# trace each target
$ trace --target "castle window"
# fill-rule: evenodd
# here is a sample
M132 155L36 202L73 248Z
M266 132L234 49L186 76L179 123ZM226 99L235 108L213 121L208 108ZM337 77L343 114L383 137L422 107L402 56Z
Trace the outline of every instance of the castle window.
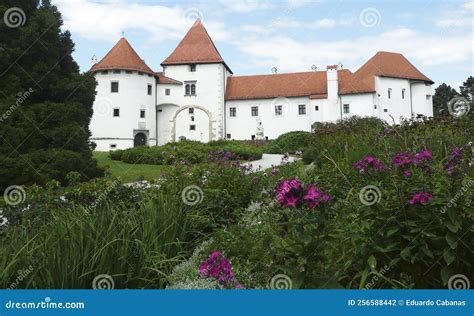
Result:
M343 113L345 114L349 114L350 112L350 108L349 104L344 104L343 107Z
M426 95L426 100L430 100L431 99L431 95Z
M229 109L230 113L229 112L230 116L231 117L236 117L236 108L234 107L230 107Z
M302 104L304 105L299 105L298 107L298 111L299 115L306 115L306 105Z
M191 131L195 131L196 129L196 125L190 125L190 129Z
M388 112L388 109L384 109L384 112Z
M115 144L111 144L109 145L110 149L116 149L117 147L117 145Z
M390 87L388 90L388 99L392 99L391 98L392 89Z
M124 71L127 73L125 74L132 74L132 71L128 70Z
M191 64L190 66L189 64L189 71L191 72L195 72L196 70L196 65L195 64Z
M282 105L275 105L275 115L277 116L281 116L282 114Z
M226 135L227 139L231 139L231 134L228 134Z
M194 116L192 116L190 117L191 121L194 121L194 119L195 121Z
M194 114L194 108L188 108L188 113L190 114Z
M119 70L113 70L113 73L115 74L119 74L122 72Z
M108 72L109 71L105 70L100 73L104 74L108 74Z
M152 86L153 85L149 84L147 86L147 93L148 95L152 95Z
M116 108L114 109L113 110L113 117L119 117L120 115L120 109Z
M315 111L319 111L319 106L316 105L315 107Z
M258 116L258 106L252 106L251 109L251 116Z
M168 88L166 89L165 90L165 95L169 96L170 94L170 89Z
M196 82L185 82L185 95L188 96L195 96L196 94Z
M374 109L377 109L377 105L374 105Z
M140 118L145 118L145 110L140 110Z
M402 89L402 99L405 99L405 95L406 89Z
M113 82L111 82L111 93L118 93L119 91L119 82L115 81Z

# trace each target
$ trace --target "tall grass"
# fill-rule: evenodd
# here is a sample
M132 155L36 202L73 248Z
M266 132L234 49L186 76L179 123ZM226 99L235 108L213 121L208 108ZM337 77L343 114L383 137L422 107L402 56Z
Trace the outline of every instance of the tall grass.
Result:
M86 212L84 207L76 207L72 209L53 213L51 221L33 236L28 230L28 225L11 226L4 233L0 241L0 283L3 288L91 288L94 277L100 274L107 274L113 277L115 288L164 288L166 279L172 268L184 257L188 256L193 247L192 241L198 235L194 232L192 216L177 194L156 194L147 196L136 208L131 209L117 201L108 203L90 213ZM26 275L22 272L30 266L34 269Z

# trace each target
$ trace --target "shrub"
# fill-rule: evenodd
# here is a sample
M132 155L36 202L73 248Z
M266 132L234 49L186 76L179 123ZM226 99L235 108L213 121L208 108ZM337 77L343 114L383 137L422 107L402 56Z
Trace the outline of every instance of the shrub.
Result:
M252 146L244 142L236 141L214 141L207 144L195 141L186 141L188 140L175 143L170 143L162 146L148 147L144 146L110 152L111 159L118 160L128 163L155 164L162 165L185 164L193 164L202 163L214 158L220 158L224 156L219 153L229 153L227 158L231 160L253 160L260 159L262 155L262 150Z
M303 131L295 131L287 133L281 135L276 139L265 146L265 152L269 153L274 154L295 153L296 151L303 150L309 143L311 137L311 133Z

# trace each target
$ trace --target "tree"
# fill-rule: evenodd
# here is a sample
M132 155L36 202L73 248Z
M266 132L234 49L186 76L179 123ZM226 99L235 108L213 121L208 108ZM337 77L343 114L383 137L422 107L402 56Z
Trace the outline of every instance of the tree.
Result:
M447 103L455 97L459 96L459 93L453 88L445 83L443 83L435 89L435 93L433 97L433 111L434 117L440 117L449 115L447 108Z
M74 44L68 31L61 31L62 21L61 15L49 0L45 0L40 3L36 0L1 1L0 7L0 50L0 189L13 185L38 183L43 184L51 179L56 179L66 184L66 173L73 171L79 172L84 180L102 175L103 171L97 166L88 144L90 133L88 126L92 115L92 106L95 96L96 80L91 73L80 73L78 65L72 58Z
M465 98L471 103L474 102L474 77L472 76L471 76L467 78L467 80L462 84L464 85L460 86L460 94Z

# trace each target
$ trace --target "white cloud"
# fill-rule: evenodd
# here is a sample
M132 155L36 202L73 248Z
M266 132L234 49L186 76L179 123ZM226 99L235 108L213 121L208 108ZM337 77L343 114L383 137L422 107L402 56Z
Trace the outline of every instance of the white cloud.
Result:
M315 64L320 68L330 64L342 62L345 67L355 71L364 62L379 50L399 52L403 54L417 66L424 66L447 65L458 62L468 62L472 55L471 43L472 39L470 35L456 36L429 35L404 28L400 28L392 31L370 36L365 36L348 40L302 42L283 36L276 36L268 38L261 38L243 39L236 43L241 51L247 55L250 62L246 67L250 68L263 66L269 69L274 66L283 71L302 71L309 70L311 65Z
M262 0L220 0L221 4L222 4L228 9L231 11L241 13L246 13L259 10L263 10L271 8L271 7L270 3Z
M465 3L459 7L453 10L446 11L441 17L437 19L436 25L443 28L449 28L453 27L457 28L466 27L473 27L474 23L473 13L474 7L474 3L470 1Z
M325 18L323 19L317 20L312 23L311 23L310 27L314 29L327 29L332 28L336 26L336 21L332 19Z
M287 8L290 9L290 10L299 8L313 3L318 2L315 0L287 0L286 3Z
M122 31L144 31L152 41L160 41L168 39L180 39L198 17L203 19L209 31L215 40L225 39L230 35L225 31L224 24L206 20L206 16L198 9L193 7L181 7L179 6L169 7L162 5L149 5L133 3L117 0L98 3L91 0L56 0L55 4L57 5L63 16L64 22L64 27L72 32L90 40L98 40L115 42L120 36Z

